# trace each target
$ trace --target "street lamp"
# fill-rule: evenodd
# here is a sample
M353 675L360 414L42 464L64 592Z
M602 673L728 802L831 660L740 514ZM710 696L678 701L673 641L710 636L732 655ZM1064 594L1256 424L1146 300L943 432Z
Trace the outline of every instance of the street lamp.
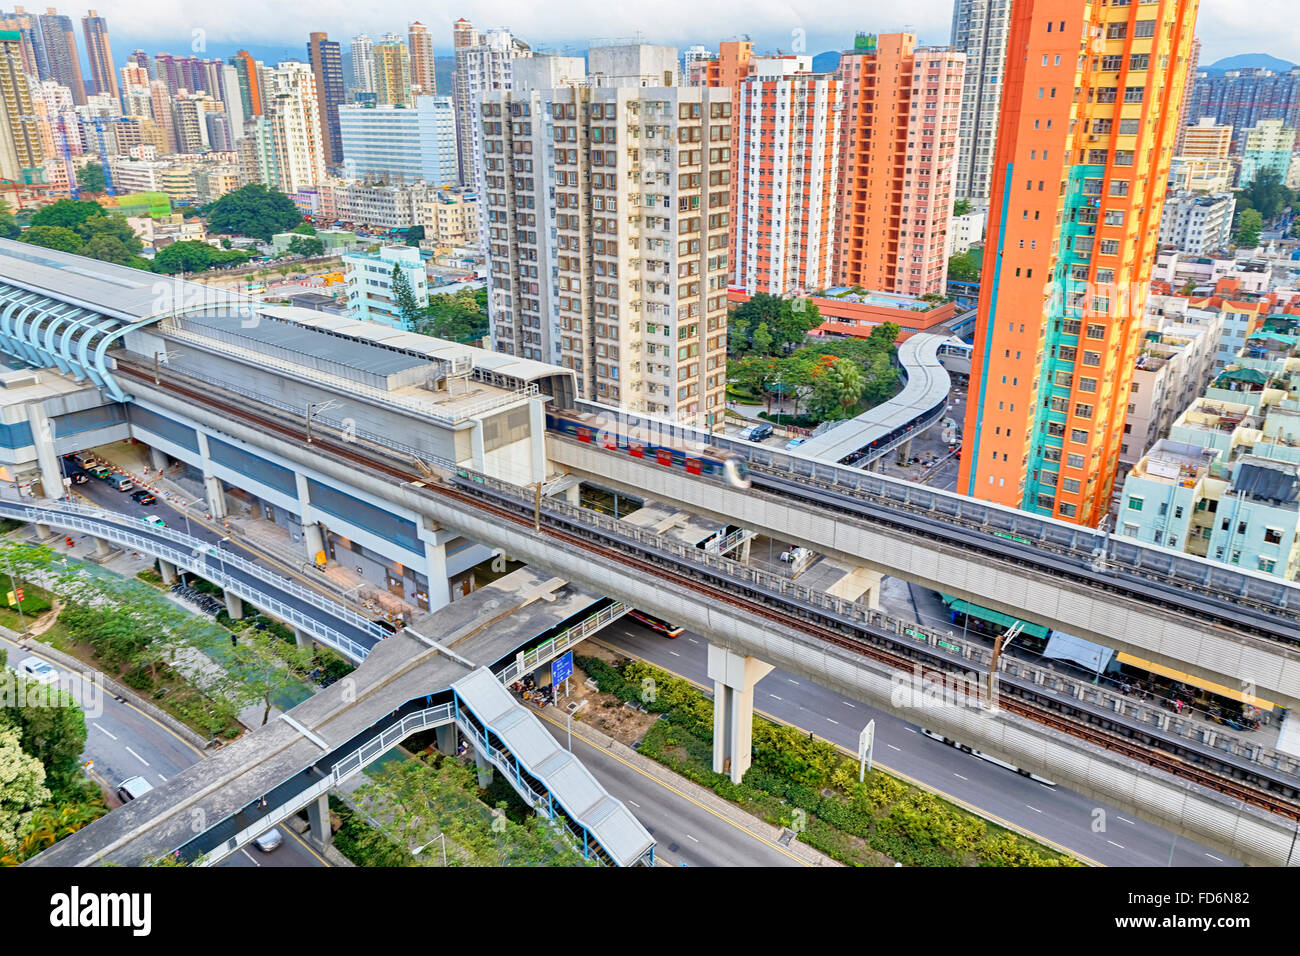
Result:
M432 839L425 844L411 851L412 856L416 856L434 842L441 841L442 857L442 863L443 867L447 866L447 860L445 838L445 833L439 833L436 837Z
M342 407L340 403L332 399L323 402L311 403L307 403L306 424L306 443L312 443L311 430L311 424L313 417L317 412L330 410L335 408Z

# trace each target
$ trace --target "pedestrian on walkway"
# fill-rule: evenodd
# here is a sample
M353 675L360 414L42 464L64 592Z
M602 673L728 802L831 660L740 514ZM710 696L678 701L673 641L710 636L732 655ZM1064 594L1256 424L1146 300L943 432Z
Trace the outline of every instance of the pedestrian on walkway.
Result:
M231 644L233 648L237 646L237 635L232 632L230 636Z

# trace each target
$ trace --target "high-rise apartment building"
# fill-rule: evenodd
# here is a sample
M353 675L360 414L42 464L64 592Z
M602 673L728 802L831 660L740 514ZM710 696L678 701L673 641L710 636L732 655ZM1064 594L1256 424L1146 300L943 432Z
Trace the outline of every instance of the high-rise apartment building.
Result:
M45 156L25 69L21 34L15 30L0 31L0 106L3 110L0 120L0 178L20 182L32 179L32 172L42 166Z
M1230 155L1233 129L1230 125L1217 124L1212 117L1200 117L1194 126L1180 127L1179 133L1183 144L1177 155L1203 157L1217 159L1226 159Z
M532 56L529 46L506 30L496 30L481 34L476 31L463 17L453 27L455 66L453 76L453 98L456 115L460 181L468 189L476 188L480 171L476 165L476 157L481 158L481 128L479 108L483 94L488 91L507 91L511 89L511 63L515 58Z
M386 34L381 42L375 44L373 49L376 101L379 105L408 105L411 98L411 82L410 55L406 43L394 33Z
M21 6L16 6L12 12L7 14L0 13L0 31L15 32L19 35L18 44L24 72L29 76L41 80L48 79L48 70L41 41L38 21Z
M488 256L493 348L504 353L555 363L574 370L582 396L662 417L701 425L722 412L726 372L726 300L730 189L717 175L731 169L730 90L680 87L675 48L641 46L591 48L586 69L581 58L540 56L514 61L513 90L485 92L482 105L484 180L478 192Z
M295 193L311 188L325 179L324 148L314 76L308 64L297 62L282 62L274 69L267 71L266 104L271 121L271 138L274 148L275 181L269 184L287 193Z
M178 152L178 143L170 93L165 80L156 79L149 82L149 92L152 118L159 128L168 153Z
M408 46L410 58L410 81L413 95L436 95L436 84L433 41L429 29L417 20L408 26Z
M954 0L950 43L952 47L966 54L966 67L962 93L954 198L967 200L977 207L986 207L990 197L992 163L997 137L1000 102L1006 63L1006 43L1011 0Z
M238 89L244 116L248 119L263 115L261 79L261 64L246 51L241 50L229 59L230 65L234 67L237 77Z
M1185 134L1188 127L1196 117L1192 110L1195 97L1195 81L1198 71L1201 47L1200 39L1194 37L1188 59L1188 65L1186 86L1182 106L1179 117L1179 125L1175 145L1175 155L1183 155L1185 142Z
M209 108L220 111L220 102L214 100L205 92L190 93L182 92L173 97L172 106L174 118L174 127L178 152L195 153L207 150L210 146L206 116Z
M416 96L410 107L393 106L345 105L339 111L345 177L350 179L373 178L399 182L421 181L436 186L452 186L458 182L459 175L454 113L451 97Z
M874 290L916 295L945 291L947 232L953 204L953 189L965 55L950 49L917 47L914 34L901 33L859 37L854 48L841 56L837 76L845 91L840 167L841 189L835 272L837 282Z
M1087 525L1097 525L1110 506L1170 162L1175 140L1197 6L1196 0L1163 0L1118 6L1097 0L1026 0L1013 6L1001 119L958 490L969 495Z
M1277 175L1280 181L1286 179L1296 142L1297 130L1293 127L1286 127L1281 119L1267 119L1260 121L1246 133L1238 184L1243 187L1251 184L1261 172L1269 171Z
M352 38L350 46L351 72L351 81L350 88L353 93L374 93L376 88L375 81L375 67L373 55L373 41L368 35L362 34Z
M748 77L739 83L732 133L733 156L737 172L732 187L731 284L750 293L781 295L824 289L831 285L839 179L840 87L836 77L813 73L811 56L753 57ZM731 171L710 172L709 187L726 186Z
M46 13L38 17L44 54L48 68L49 78L71 89L75 105L85 105L86 94L73 26L71 18L58 14L54 8L47 8Z
M90 75L96 93L118 96L118 89L106 18L97 15L96 11L91 10L82 18L83 34L87 52Z
M1234 127L1233 149L1238 152L1242 149L1246 132L1263 119L1280 119L1287 127L1300 127L1300 66L1282 74L1267 69L1257 68L1228 71L1221 75L1212 75L1204 71L1197 72L1190 94L1190 104L1187 111L1188 118L1213 117L1216 122Z
M340 43L329 41L325 32L310 33L308 44L308 54L315 80L318 102L318 112L322 126L321 138L325 151L324 159L328 166L337 166L343 162L343 147L338 114L339 107L345 100Z

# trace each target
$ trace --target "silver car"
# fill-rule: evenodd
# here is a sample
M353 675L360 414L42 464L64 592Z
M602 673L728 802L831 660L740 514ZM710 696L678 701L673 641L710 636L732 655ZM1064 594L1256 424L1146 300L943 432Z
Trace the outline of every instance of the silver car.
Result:
M282 834L278 828L274 828L265 832L259 836L253 841L257 848L263 852L270 852L277 848L282 844L283 840Z

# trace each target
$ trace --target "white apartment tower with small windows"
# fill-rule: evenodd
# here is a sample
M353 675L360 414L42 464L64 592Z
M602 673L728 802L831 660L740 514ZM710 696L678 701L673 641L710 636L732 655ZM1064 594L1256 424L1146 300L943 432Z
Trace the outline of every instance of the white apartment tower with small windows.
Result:
M321 138L315 78L310 65L300 62L284 62L266 72L264 88L265 109L270 115L271 137L275 152L276 182L271 184L285 193L301 192L325 181L324 145Z
M670 47L631 45L590 49L587 68L580 58L538 56L514 62L513 89L486 92L481 107L484 181L479 191L483 243L488 255L492 347L496 350L573 369L582 397L702 427L720 418L724 407L730 186L723 180L731 165L730 89L680 87L677 51Z
M481 132L477 120L478 109L485 92L511 90L511 62L517 58L525 58L532 55L528 45L504 29L479 33L463 18L454 25L454 46L453 101L455 110L460 182L466 189L476 189L481 169L475 165L481 158L480 142Z
M957 168L953 191L954 199L965 199L978 208L987 208L992 188L992 166L997 137L1011 0L954 0L950 46L966 54L966 68L962 94L958 147Z

